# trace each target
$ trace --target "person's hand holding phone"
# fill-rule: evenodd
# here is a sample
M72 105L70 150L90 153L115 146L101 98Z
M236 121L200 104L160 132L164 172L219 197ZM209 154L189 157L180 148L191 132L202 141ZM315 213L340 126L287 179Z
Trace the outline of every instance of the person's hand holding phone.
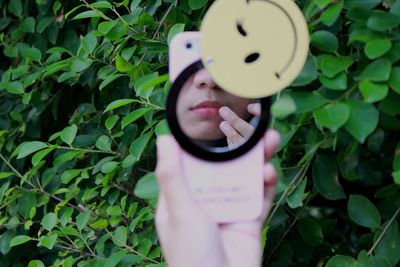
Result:
M157 141L157 154L158 158L156 170L156 174L160 188L160 194L156 214L156 226L160 243L168 266L173 267L230 267L234 266L247 267L260 266L262 254L261 249L261 234L263 223L271 208L275 194L277 176L273 166L268 161L274 153L280 141L280 135L274 130L269 130L264 137L264 152L265 156L264 175L264 194L263 211L258 220L246 222L223 224L217 224L205 213L195 201L183 173L180 147L172 136L161 136Z
M233 149L243 143L253 134L255 127L248 122L243 119L228 107L224 106L219 109L219 114L224 121L220 124L220 128L223 133L226 137L229 148ZM261 104L257 103L253 103L248 105L247 109L250 114L257 116L261 116Z

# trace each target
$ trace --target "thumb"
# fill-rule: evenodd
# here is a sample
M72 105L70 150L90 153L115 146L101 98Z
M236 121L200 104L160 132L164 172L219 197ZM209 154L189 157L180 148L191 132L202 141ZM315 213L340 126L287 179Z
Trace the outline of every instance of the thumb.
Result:
M189 214L194 207L194 200L191 194L187 183L184 178L181 158L180 147L172 136L160 136L157 140L157 164L155 172L160 188L160 190L164 197L166 204L168 213L173 217L183 218Z

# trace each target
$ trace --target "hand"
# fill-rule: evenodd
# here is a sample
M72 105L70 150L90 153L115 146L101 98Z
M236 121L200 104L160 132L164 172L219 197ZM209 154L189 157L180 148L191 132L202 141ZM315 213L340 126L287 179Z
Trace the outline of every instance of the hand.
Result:
M194 199L183 174L179 150L181 149L172 136L159 137L157 141L157 152L158 160L156 170L156 174L160 188L160 194L156 214L156 227L161 246L168 266L173 267L234 267L251 267L260 266L261 258L261 234L263 223L269 213L274 198L277 178L273 165L267 162L274 153L280 141L280 135L274 130L269 130L264 137L265 141L264 192L263 214L257 221L225 224L218 224L211 220L209 216L203 212Z
M229 107L225 106L219 109L219 115L225 120L220 124L220 128L227 138L228 147L232 149L238 146L243 143L251 136L254 131L255 127L241 118L236 114L229 108ZM260 116L261 112L261 104L259 103L248 104L248 111L252 114L256 116Z

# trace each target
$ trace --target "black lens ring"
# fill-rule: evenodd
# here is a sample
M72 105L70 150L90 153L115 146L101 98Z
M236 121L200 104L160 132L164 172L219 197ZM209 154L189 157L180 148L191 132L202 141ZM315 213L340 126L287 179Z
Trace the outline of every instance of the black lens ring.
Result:
M270 108L271 102L270 97L262 98L259 100L261 104L261 114L259 118L259 122L253 134L245 143L234 149L224 152L213 152L195 144L190 139L183 131L179 124L176 111L177 103L180 91L190 77L198 71L204 68L201 60L199 60L186 67L180 74L172 84L167 99L166 113L168 125L172 133L180 146L190 154L206 161L219 162L231 160L241 156L246 153L254 147L264 135L268 125L270 113Z

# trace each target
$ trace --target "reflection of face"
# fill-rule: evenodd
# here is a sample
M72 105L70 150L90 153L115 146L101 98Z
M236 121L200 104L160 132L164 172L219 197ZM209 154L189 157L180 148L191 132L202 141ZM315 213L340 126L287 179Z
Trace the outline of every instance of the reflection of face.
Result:
M247 107L251 102L251 100L232 95L223 90L216 85L207 71L203 69L194 74L184 85L180 92L177 103L177 115L178 121L184 133L192 139L206 141L216 140L224 138L225 136L220 129L220 125L223 120L219 114L219 109L224 106L228 107L241 118L245 120L249 118L251 114L247 111Z

